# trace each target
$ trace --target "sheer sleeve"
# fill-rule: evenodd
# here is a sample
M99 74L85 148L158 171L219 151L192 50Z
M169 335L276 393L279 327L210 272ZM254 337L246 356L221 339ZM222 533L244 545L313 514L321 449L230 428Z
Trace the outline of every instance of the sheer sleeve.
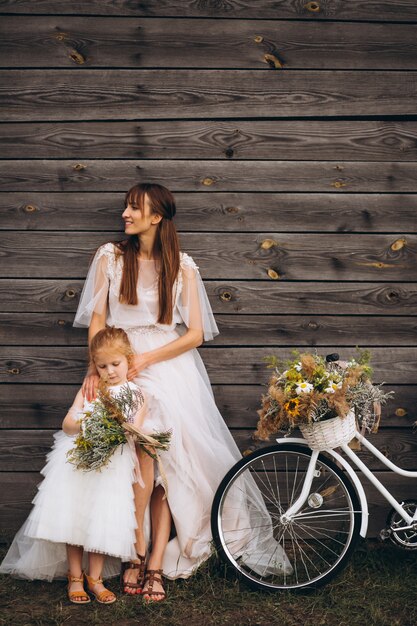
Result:
M190 329L203 330L205 341L212 340L219 332L203 282L197 266L193 260L189 255L182 253L181 260L179 294L177 301L177 308L184 324Z
M104 312L107 305L109 286L108 266L110 255L114 254L113 249L113 244L109 243L102 246L98 249L88 271L73 324L74 327L89 327L93 312L100 314Z

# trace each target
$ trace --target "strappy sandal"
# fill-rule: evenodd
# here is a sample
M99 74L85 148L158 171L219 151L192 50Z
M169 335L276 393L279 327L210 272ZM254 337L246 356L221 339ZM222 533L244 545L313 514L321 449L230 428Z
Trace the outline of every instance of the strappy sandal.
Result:
M115 602L117 598L114 593L109 590L105 589L103 591L96 593L91 587L98 584L102 584L103 582L102 578L94 579L86 574L85 573L85 577L87 581L88 590L91 594L95 596L97 602L104 604L111 604Z
M79 591L70 591L70 583L77 582L84 583L84 576L83 572L81 578L79 577L72 576L69 571L67 575L68 580L67 593L69 601L75 604L86 604L91 602L90 598L84 589ZM82 599L75 600L77 597Z
M155 582L159 583L163 585L162 575L163 571L162 569L153 570L148 568L145 575L144 588L141 594L149 596L146 602L152 601L152 598L156 596L162 596L158 601L163 601L166 597L166 591L154 591L153 586ZM146 592L145 589L145 584L146 585Z
M141 555L136 552L139 563L132 561L126 562L122 562L120 576L120 587L121 593L128 595L134 595L136 594L131 594L124 590L126 587L130 589L141 590L137 593L142 593L143 586L145 577L146 563L146 555ZM124 572L129 569L138 569L138 573L136 583L128 582L124 582Z

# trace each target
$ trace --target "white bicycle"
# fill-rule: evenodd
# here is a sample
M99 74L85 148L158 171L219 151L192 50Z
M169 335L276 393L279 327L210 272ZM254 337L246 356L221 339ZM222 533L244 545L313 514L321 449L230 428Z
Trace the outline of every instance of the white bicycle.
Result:
M356 466L378 490L392 507L387 519L387 526L381 532L381 539L389 539L399 547L409 550L417 550L417 499L398 502L374 475L347 444L353 436L390 470L404 477L417 478L417 471L403 470L389 460L357 430L353 419L353 429L340 446L345 456L334 450L335 446L318 446L321 450L313 450L304 438L290 437L278 438L275 445L258 450L241 459L225 476L215 495L212 511L212 532L215 545L221 556L235 567L242 578L255 588L272 591L280 590L317 588L327 583L345 567L359 538L366 537L368 522L368 505L364 488L352 465ZM269 517L268 532L272 533L275 548L271 551L271 542L265 542L265 553L259 552L263 542L257 539L265 529L265 516L250 515L245 518L250 527L237 529L240 533L247 532L247 545L243 546L241 541L236 542L236 528L231 528L230 521L231 510L236 506L236 491L240 494L239 508L249 510L259 506L242 486L247 480L256 483ZM279 572L270 565L284 555L287 565ZM246 557L255 545L251 558Z

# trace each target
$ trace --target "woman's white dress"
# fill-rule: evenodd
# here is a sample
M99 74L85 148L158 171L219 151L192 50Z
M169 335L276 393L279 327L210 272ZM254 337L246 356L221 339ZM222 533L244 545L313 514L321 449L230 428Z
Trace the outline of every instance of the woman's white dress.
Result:
M135 557L134 545L136 524L133 485L136 479L135 468L136 462L134 448L126 444L118 447L107 465L100 471L83 472L68 462L66 454L74 445L75 437L60 431L54 435L54 443L47 457L47 462L41 473L44 478L33 501L34 506L27 519L16 535L0 567L0 572L23 578L49 580L66 576L68 569L65 544L81 545L87 552L100 552L108 555L103 572L105 577L117 574L120 570L120 559L127 560ZM91 404L85 400L83 408L78 417L91 408ZM121 385L109 387L111 394L117 394ZM88 571L86 556L82 567ZM135 383L127 383L134 389Z
M168 482L168 501L177 535L168 543L163 562L163 574L171 579L187 577L212 553L210 519L212 501L217 488L225 473L242 457L216 405L206 370L197 350L193 349L174 358L154 364L142 371L136 381L145 392L149 403L150 417L164 429L172 429L173 433L169 450L161 455ZM172 325L158 324L158 268L154 260L140 260L138 283L138 305L120 304L118 299L123 267L123 257L117 255L115 245L108 243L99 248L90 267L73 326L89 326L93 310L101 314L107 306L107 324L125 328L136 353L143 353L173 342L188 328L204 330L204 340L211 340L218 332L207 295L197 266L189 255L181 252L180 269L174 288L174 307ZM272 541L280 570L290 567L281 549L272 538L271 522L259 493L253 484L245 484L244 489L249 492L257 514L264 517L265 534L254 537L248 536L247 511L240 511L233 523L238 535L241 528L242 545L250 543L252 556L258 545L264 549L267 542Z

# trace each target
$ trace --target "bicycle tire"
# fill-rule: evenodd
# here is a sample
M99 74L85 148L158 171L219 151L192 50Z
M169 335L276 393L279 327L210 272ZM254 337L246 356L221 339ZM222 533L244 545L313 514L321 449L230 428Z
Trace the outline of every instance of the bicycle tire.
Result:
M362 511L356 491L351 481L339 468L336 463L323 454L319 455L309 497L291 524L283 525L279 517L298 496L302 483L302 478L312 453L309 447L296 444L276 444L256 451L238 461L224 477L216 492L212 505L211 524L214 544L222 559L233 566L241 578L254 588L271 591L290 589L313 589L323 586L340 573L347 564L359 538ZM263 532L272 533L267 547L274 546L274 561L271 555L266 568L253 564L255 556L250 553L249 544L259 546L266 543L259 535ZM253 516L249 509L255 509L253 502L258 497L251 492L254 483L262 497L270 522L268 530L256 530L260 528L265 529L265 514L260 525L252 524ZM241 527L239 521L231 528L231 513L236 519L246 509L245 523L250 522L248 527ZM232 539L243 532L251 535L246 545ZM258 550L259 556L257 563L264 563L268 555ZM272 572L271 562L282 568L280 572ZM318 520L324 518L327 525L323 528ZM237 493L240 501L239 507L231 505L236 504ZM254 511L258 516L254 521L261 520L259 511ZM240 546L233 549L233 543Z

